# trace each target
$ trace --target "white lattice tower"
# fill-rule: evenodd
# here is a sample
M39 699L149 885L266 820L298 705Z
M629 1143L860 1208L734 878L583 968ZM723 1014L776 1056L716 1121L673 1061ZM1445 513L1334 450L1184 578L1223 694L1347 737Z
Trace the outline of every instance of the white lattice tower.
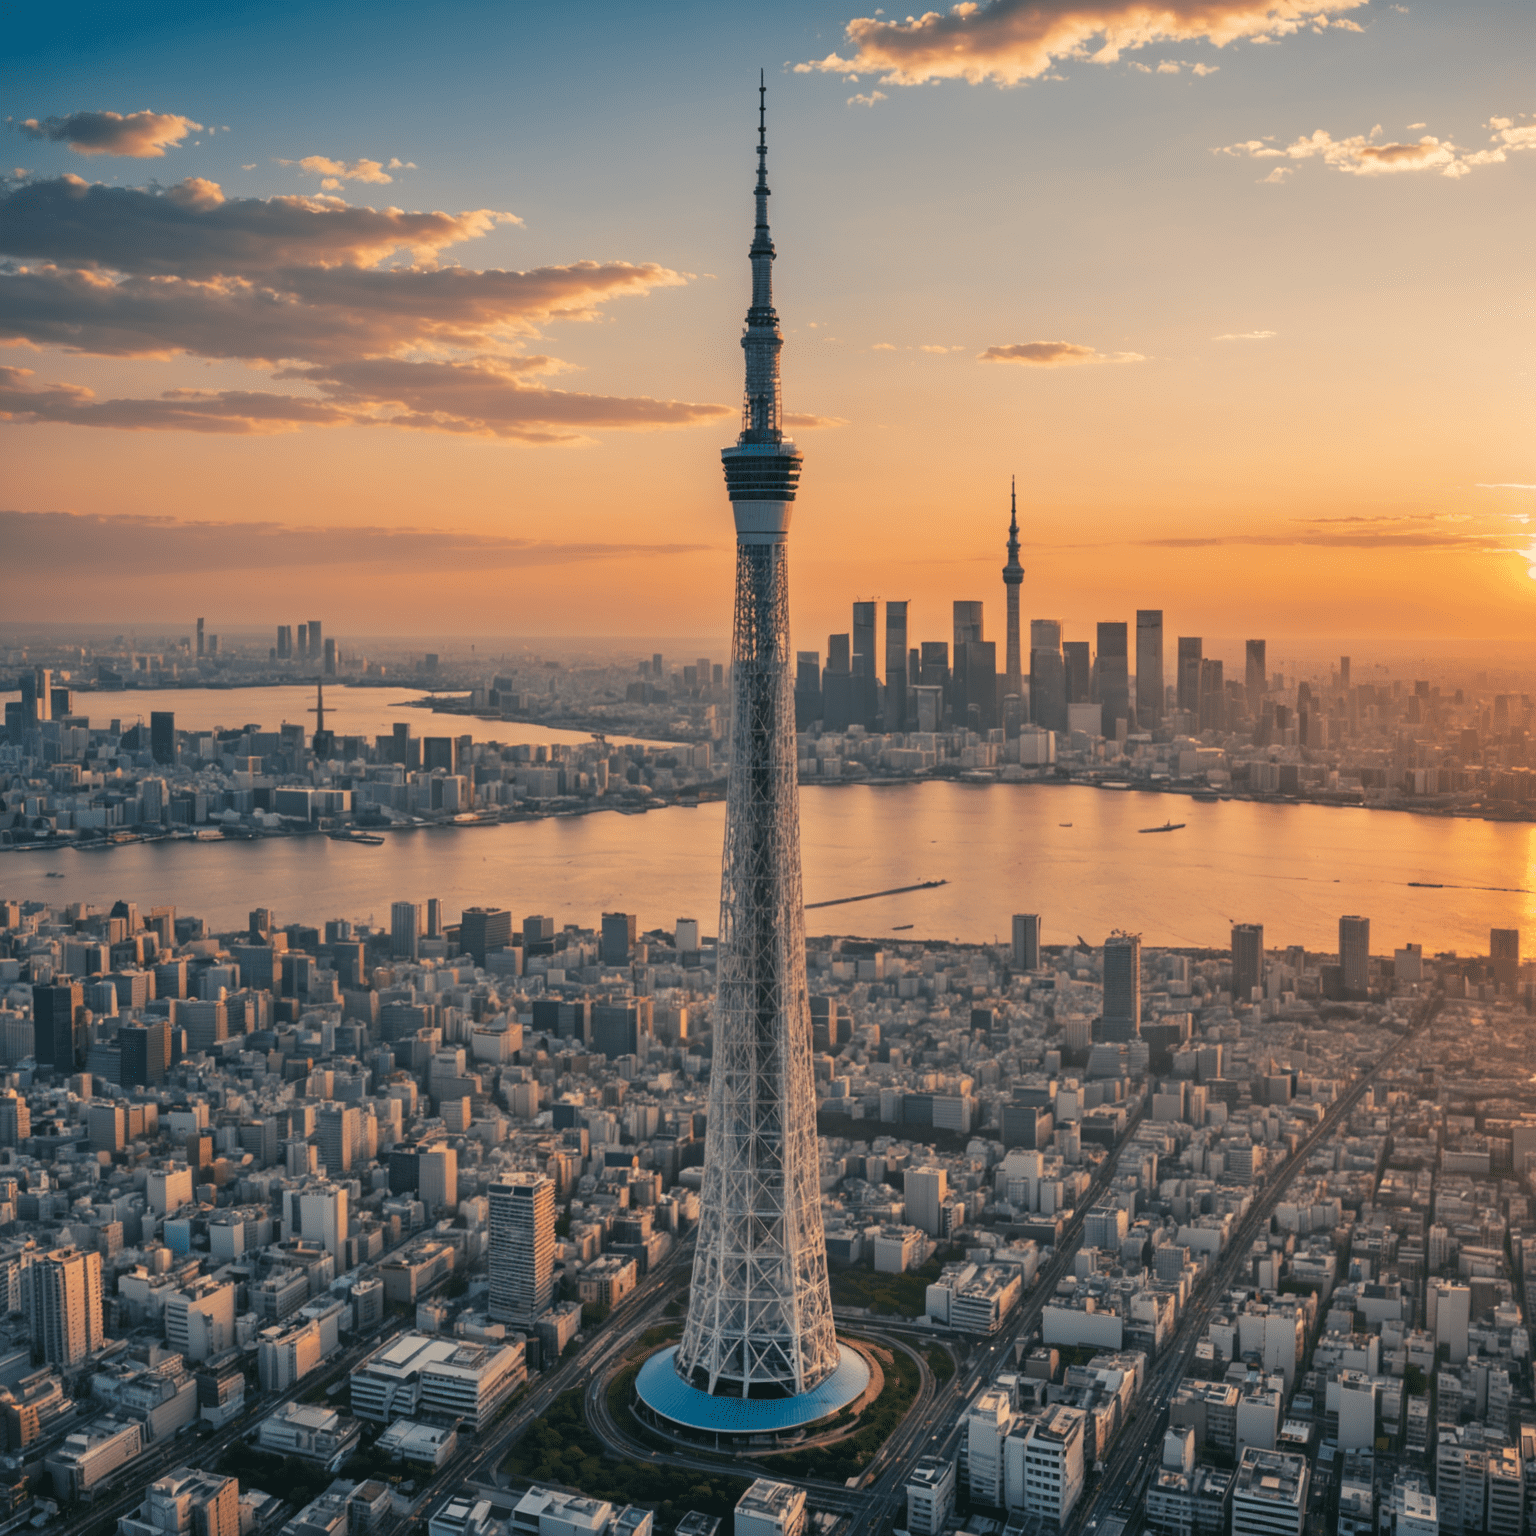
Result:
M806 975L788 597L787 535L801 461L796 447L782 438L778 362L782 342L772 301L765 127L761 86L752 301L742 342L747 357L743 428L738 444L722 453L738 536L732 680L731 750L704 1179L688 1316L675 1360L679 1374L713 1394L754 1397L800 1394L820 1384L839 1364L826 1269Z

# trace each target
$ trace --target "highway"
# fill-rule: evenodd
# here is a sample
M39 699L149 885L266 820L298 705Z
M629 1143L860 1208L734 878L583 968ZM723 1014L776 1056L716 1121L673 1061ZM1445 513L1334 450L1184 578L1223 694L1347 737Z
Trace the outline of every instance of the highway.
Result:
M1304 1170L1309 1154L1341 1128L1379 1073L1431 1024L1441 1008L1441 998L1427 999L1406 1033L1340 1097L1263 1192L1233 1234L1224 1255L1194 1289L1169 1347L1152 1369L1136 1410L1115 1446L1089 1497L1081 1500L1065 1532L1097 1532L1112 1514L1134 1530L1148 1482L1158 1466L1168 1404L1188 1368L1189 1359L1216 1305L1226 1296L1249 1257L1254 1239L1267 1230L1272 1213L1296 1176Z

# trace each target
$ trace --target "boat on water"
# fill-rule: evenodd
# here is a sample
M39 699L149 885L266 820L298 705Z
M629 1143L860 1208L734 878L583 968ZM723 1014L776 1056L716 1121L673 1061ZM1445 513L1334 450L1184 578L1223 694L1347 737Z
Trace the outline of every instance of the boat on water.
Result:
M1071 822L1066 822L1064 823L1059 823L1058 826L1062 828L1071 828L1074 824Z
M1143 834L1171 832L1184 829L1187 824L1183 823L1174 823L1170 820L1159 826L1155 826L1137 829Z
M894 925L892 931L906 931L912 929L914 925L909 923L906 924Z
M54 870L45 871L45 877L60 879L64 878L63 872Z
M331 832L326 835L332 841L347 843L354 843L369 846L382 846L385 840L382 836L359 832L354 833L342 832Z

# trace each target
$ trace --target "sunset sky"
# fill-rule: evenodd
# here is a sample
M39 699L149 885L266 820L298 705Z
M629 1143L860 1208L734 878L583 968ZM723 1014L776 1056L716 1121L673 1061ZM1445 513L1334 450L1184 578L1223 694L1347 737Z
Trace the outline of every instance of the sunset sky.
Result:
M983 598L999 639L1009 475L1018 474L1027 615L1062 617L1071 634L1160 605L1171 633L1484 641L1529 647L1536 628L1532 255L1536 205L1536 10L1525 0L997 0L910 20L848 3L741 5L278 4L26 7L10 15L0 258L0 611L11 620L136 620L215 612L224 628L325 615L333 633L724 634L733 543L718 454L738 429L758 66L765 67L786 407L806 461L793 538L796 643L821 646L857 596L912 599L915 638L945 636L951 598Z

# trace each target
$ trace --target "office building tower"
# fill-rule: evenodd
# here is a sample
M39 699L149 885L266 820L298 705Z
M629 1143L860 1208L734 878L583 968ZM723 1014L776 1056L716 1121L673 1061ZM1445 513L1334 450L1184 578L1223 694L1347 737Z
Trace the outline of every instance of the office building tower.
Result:
M1520 961L1520 934L1518 929L1496 929L1490 929L1490 958L1494 984L1501 989L1513 989L1518 984Z
M884 730L888 733L905 731L910 728L907 719L907 696L910 683L908 672L908 601L888 601L886 605Z
M997 700L995 646L983 640L983 602L966 600L953 603L953 711L956 727L986 731L995 725Z
M432 1145L421 1150L418 1158L417 1189L420 1200L426 1208L430 1220L435 1220L444 1215L453 1216L458 1210L458 1174L456 1149L446 1146Z
M196 655L202 658L205 654L205 618L199 617L196 621Z
M797 659L794 697L795 719L797 732L808 729L823 717L820 653L816 651L800 651L796 653Z
M1351 685L1351 658L1347 656L1341 656L1339 664L1339 685L1342 690L1348 690Z
M1249 639L1246 643L1246 665L1245 686L1247 702L1250 713L1257 716L1267 689L1267 647L1265 639Z
M1030 971L1038 969L1040 964L1040 914L1014 914L1012 920L1012 963L1015 968Z
M643 1060L649 1052L653 1039L653 1011L650 998L632 998L617 1002L594 1004L591 1009L591 1043L594 1050L610 1060L623 1056L635 1056Z
M487 963L487 953L511 947L512 941L512 918L509 910L489 907L472 907L463 911L461 915L459 945L461 952L473 956L476 965L483 969ZM429 904L428 932L431 937L432 922L430 914L437 904L435 900Z
M163 1083L170 1064L170 1027L168 1021L161 1019L147 1019L141 1022L123 1025L118 1030L117 1041L121 1054L120 1083L124 1088L157 1086Z
M307 627L308 631L307 650L308 658L318 663L323 658L323 634L321 621L311 619Z
M442 903L440 898L429 898L425 904L425 926L426 936L430 938L438 938L443 936ZM510 915L507 942L511 944ZM498 909L474 909L494 912ZM491 949L496 945L490 945Z
M336 642L332 637L324 640L323 663L324 673L329 676L334 676L337 671L337 655Z
M930 1236L948 1236L946 1203L948 1194L946 1171L940 1167L908 1168L904 1177L905 1212L908 1223L918 1227ZM945 1229L941 1233L941 1223Z
M1241 1006L1248 1003L1254 990L1262 988L1264 983L1263 964L1263 926L1255 924L1238 924L1233 926L1231 934L1232 994L1234 1006Z
M1064 641L1062 647L1066 698L1068 704L1091 702L1093 674L1090 643L1086 641Z
M49 669L39 669L23 673L20 679L22 724L23 729L32 730L51 719L52 675Z
M346 1242L349 1235L349 1193L346 1185L322 1181L287 1190L284 1194L284 1236L300 1236L306 1240L320 1243L335 1259L338 1273L346 1269Z
M521 1171L489 1186L489 1312L493 1321L530 1327L549 1307L554 1295L555 1213L555 1183L544 1174Z
M1198 721L1200 731L1224 731L1227 727L1227 702L1224 678L1224 664L1220 659L1203 658L1200 663Z
M418 959L422 922L421 904L405 901L395 901L391 907L391 953L395 958Z
M297 626L296 650L296 658L300 660L308 659L309 652L309 633L307 624L301 624Z
M361 1153L363 1138L362 1109L356 1104L324 1103L316 1114L316 1134L319 1164L330 1178L337 1179L350 1172Z
M33 986L34 1054L39 1065L51 1067L57 1074L66 1075L75 1072L80 1052L79 1013L83 1006L83 984L66 977L57 977L51 984Z
M1067 705L1068 699L1065 664L1061 649L1061 622L1055 620L1035 619L1030 623L1030 717L1037 726L1063 733L1068 729Z
M65 1247L42 1254L23 1272L23 1307L29 1320L32 1339L47 1364L68 1368L81 1365L103 1345L101 1254Z
M1010 501L1010 524L1007 545L1007 561L1002 573L1006 591L1006 636L1003 690L1005 696L1009 694L1022 696L1023 674L1020 625L1020 589L1025 573L1019 559L1019 545L1016 503L1016 480L1011 484Z
M277 630L277 659L282 660L292 659L293 653L293 631L291 625L278 625Z
M153 761L165 765L174 765L176 758L175 731L175 716L173 711L151 711L150 740Z
M1103 997L1102 1040L1113 1043L1123 1043L1140 1035L1141 994L1140 936L1116 932L1106 940L1103 953Z
M823 725L826 730L835 732L846 731L854 718L854 686L851 662L851 637L847 634L828 635L828 659L822 682Z
M772 300L765 119L760 108L755 235L751 249L752 303L747 316L745 418L738 445L723 454L737 532L732 729L704 1173L688 1312L670 1371L653 1355L647 1381L656 1383L658 1365L669 1380L664 1390L640 1382L641 1396L660 1413L683 1393L736 1398L731 1410L749 1423L752 1399L801 1395L826 1384L828 1414L852 1399L833 1390L835 1373L868 1376L841 1354L834 1332L823 1227L805 959L795 742L791 699L787 539L801 463L799 451L783 437L778 362L782 342Z
M1101 733L1109 741L1130 730L1133 723L1129 688L1128 625L1117 622L1100 622L1097 627L1098 679L1102 716Z
M637 939L637 918L634 914L618 913L603 913L601 920L600 963L605 966L624 967L629 965L632 951Z
M1369 945L1370 923L1368 918L1351 915L1339 919L1339 958L1342 985L1346 998L1365 998L1369 989Z
M1200 706L1201 661L1203 656L1203 640L1199 637L1180 636L1177 642L1177 655L1176 696L1178 710L1194 715L1198 721Z
M853 604L851 672L853 677L853 722L872 730L880 730L878 703L876 634L877 626L877 602L858 601Z
M1141 731L1153 731L1161 723L1164 706L1164 650L1162 610L1137 610L1136 686L1137 725Z
M15 1149L31 1136L30 1109L26 1099L12 1089L6 1089L0 1096L0 1147Z

